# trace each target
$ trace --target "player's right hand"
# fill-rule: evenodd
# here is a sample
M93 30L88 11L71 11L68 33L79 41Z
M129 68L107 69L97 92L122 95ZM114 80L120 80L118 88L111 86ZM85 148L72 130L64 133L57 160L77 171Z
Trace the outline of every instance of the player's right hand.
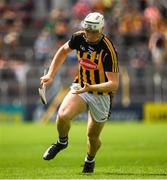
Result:
M41 85L47 86L46 87L50 85L53 81L52 77L47 74L43 76L40 78L40 81Z

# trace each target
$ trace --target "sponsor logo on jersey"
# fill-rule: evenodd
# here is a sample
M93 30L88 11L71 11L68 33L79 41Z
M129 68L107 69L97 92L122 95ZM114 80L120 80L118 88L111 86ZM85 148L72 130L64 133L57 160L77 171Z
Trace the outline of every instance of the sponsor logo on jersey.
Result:
M93 62L88 59L82 59L82 57L79 61L79 64L87 70L96 70L97 68L97 64Z

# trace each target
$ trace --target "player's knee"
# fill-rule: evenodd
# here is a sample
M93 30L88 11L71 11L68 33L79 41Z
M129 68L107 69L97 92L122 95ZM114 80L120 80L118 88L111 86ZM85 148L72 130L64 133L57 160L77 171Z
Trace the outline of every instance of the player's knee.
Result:
M62 110L58 112L58 120L61 121L65 121L70 120L70 117L68 113Z

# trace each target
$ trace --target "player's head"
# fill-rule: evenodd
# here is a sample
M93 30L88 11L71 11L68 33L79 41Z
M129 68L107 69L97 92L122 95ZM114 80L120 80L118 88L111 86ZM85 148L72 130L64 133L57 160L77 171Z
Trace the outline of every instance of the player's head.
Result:
M84 29L86 33L86 38L89 39L87 40L92 42L97 41L97 40L102 33L104 26L104 16L101 14L97 12L92 12L94 13L89 13L81 23L82 28Z
M89 13L82 22L81 25L82 23L82 28L85 29L91 30L94 31L101 31L103 29L104 25L104 16L101 14L97 12L92 12L94 13Z

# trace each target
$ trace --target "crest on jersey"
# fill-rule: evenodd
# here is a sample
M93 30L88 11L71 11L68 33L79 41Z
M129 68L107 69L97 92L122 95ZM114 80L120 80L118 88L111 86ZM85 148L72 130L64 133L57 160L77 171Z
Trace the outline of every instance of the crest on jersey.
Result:
M90 59L85 59L81 58L79 61L79 63L84 69L89 70L96 70L97 68L97 64L96 63L89 60Z
M80 44L80 49L83 51L85 51L85 47L81 45Z

